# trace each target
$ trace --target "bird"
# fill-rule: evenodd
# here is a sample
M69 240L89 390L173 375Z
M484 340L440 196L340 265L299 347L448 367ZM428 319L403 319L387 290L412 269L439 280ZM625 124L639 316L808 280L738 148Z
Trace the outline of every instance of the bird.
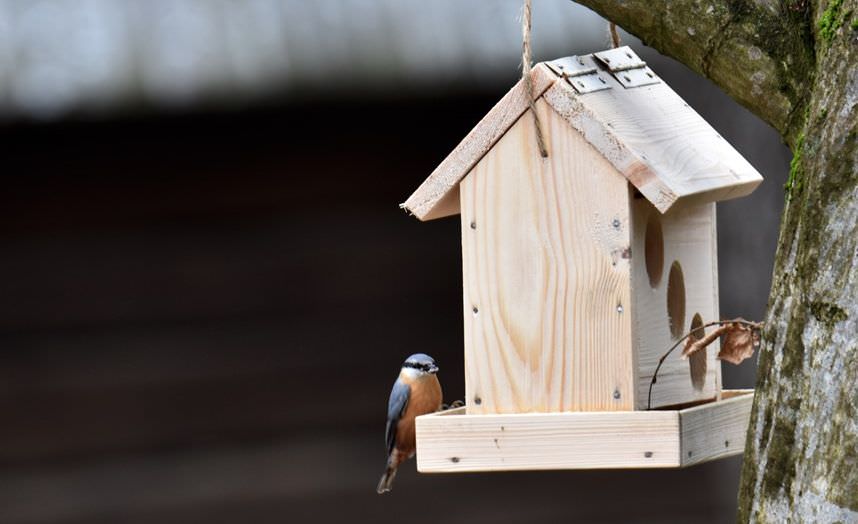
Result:
M377 493L382 494L390 491L398 467L406 460L414 456L416 447L415 428L415 417L441 410L443 398L442 388L437 377L438 367L432 357L422 353L417 353L408 357L403 364L399 375L392 388L389 399L385 435L385 441L387 449L387 458L386 467L377 487Z

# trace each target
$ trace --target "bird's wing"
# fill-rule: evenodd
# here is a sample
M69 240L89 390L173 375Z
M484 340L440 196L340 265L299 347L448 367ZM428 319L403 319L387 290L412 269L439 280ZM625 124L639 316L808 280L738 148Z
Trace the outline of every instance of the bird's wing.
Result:
M410 386L397 379L394 384L389 398L387 420L385 436L388 454L392 452L395 443L397 427L398 423L408 404L410 393Z

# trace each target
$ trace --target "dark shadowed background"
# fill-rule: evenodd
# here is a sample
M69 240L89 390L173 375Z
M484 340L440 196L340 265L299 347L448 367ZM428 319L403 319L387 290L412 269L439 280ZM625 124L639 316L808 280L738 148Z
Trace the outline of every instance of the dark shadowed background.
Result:
M0 519L3 523L198 522L557 522L732 522L740 463L739 457L682 470L420 475L407 463L391 495L380 497L373 492L384 462L383 429L387 395L403 358L418 350L436 356L448 400L463 397L460 241L457 218L421 223L397 207L516 80L519 63L518 0L487 0L482 2L250 1L161 0L154 2L0 0L0 144L4 186L0 198ZM776 133L701 78L624 35L640 55L767 178L752 196L718 206L721 316L760 319L765 309L789 155ZM533 27L537 60L604 48L604 22L569 1L537 2ZM725 387L752 387L755 373L750 361L738 369L725 365Z

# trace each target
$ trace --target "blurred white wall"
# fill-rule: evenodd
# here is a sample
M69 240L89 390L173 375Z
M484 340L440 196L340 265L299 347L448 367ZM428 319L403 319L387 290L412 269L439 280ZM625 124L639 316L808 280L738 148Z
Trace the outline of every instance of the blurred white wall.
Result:
M520 64L520 0L0 0L0 115L51 119L72 111L97 113L138 106L159 108L184 107L213 101L246 100L261 96L288 96L297 92L334 95L345 89L373 90L425 90L471 82L490 83L514 73ZM569 0L539 0L534 7L533 35L535 60L548 59L603 47L605 40L605 21Z

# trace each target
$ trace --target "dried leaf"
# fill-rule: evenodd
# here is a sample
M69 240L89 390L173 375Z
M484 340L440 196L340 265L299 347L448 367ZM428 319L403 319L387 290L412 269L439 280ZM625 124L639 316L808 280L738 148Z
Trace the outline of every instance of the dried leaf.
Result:
M682 358L685 359L708 346L726 332L728 328L727 325L720 325L711 332L700 339L696 339L692 336L687 338L682 354Z
M734 321L726 324L727 330L717 358L731 363L737 365L746 359L752 356L755 350L759 346L760 340L760 324L750 325Z

